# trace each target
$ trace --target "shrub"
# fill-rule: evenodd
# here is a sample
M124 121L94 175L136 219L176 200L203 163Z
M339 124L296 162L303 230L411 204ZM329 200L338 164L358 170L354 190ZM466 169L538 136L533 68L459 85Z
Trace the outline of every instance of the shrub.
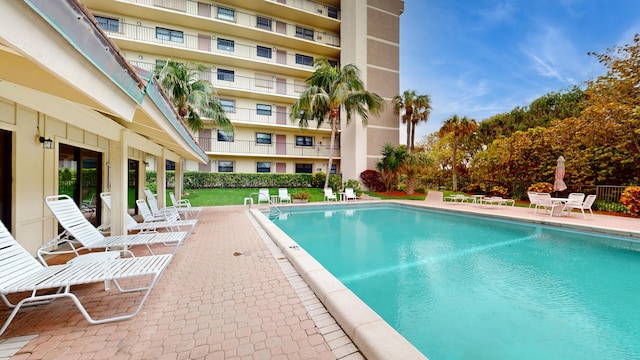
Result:
M538 183L532 184L528 189L527 191L530 192L547 193L551 193L553 190L553 185L550 183L544 182L540 182Z
M414 191L417 193L424 194L426 194L426 188L423 186L417 186Z
M326 177L326 173L322 172L317 172L313 174L312 182L311 183L311 187L316 188L323 188Z
M308 190L304 189L300 189L293 192L292 191L291 197L294 199L304 200L308 200L311 196L311 194Z
M491 196L495 196L506 197L508 193L508 189L502 186L496 185L497 186L493 186L490 190L489 193Z
M640 215L640 186L635 186L633 187L629 187L624 190L620 198L620 202L626 206L630 213L636 216Z
M375 170L364 170L360 175L363 184L371 191L377 192L378 191L385 191L385 185L379 172Z
M484 184L472 183L470 184L469 184L467 188L467 192L473 194L483 194L487 192L486 187Z

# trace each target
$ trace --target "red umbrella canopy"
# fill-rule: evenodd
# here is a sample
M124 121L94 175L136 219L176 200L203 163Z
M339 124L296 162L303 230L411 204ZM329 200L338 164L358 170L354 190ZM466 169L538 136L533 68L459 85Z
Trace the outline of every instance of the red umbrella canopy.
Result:
M563 179L565 175L565 160L563 156L560 156L557 160L557 169L556 167L554 186L554 191L562 191L566 189L567 189L567 187Z

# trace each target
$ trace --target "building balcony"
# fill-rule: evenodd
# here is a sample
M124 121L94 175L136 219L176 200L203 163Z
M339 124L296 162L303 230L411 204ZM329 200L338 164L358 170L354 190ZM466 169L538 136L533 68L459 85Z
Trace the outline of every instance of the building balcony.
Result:
M195 35L163 28L145 26L120 22L118 26L118 31L106 31L109 35L121 48L150 53L169 58L186 59L228 66L254 69L264 71L274 71L275 66L279 74L294 76L305 78L314 70L313 63L314 57L305 53L291 53L277 48L242 44L213 36L199 34ZM190 51L188 55L183 52Z
M328 158L332 153L334 158L340 158L340 149L335 146L332 151L328 145L300 146L293 143L285 143L273 142L270 144L265 144L254 141L243 140L227 141L219 141L215 138L196 137L196 139L203 150L210 155L215 154L221 154L229 156L281 157L286 158Z
M234 125L239 126L245 125L252 126L258 125L269 128L277 128L288 127L292 129L300 129L297 123L292 122L290 119L290 112L286 112L286 108L273 105L272 115L261 114L254 108L240 108L236 107L233 111L226 111L225 113ZM317 122L313 121L309 121L308 131L318 131ZM328 132L331 130L328 123L324 123L318 130Z
M301 81L297 83L285 78L279 78L275 76L258 74L254 77L240 76L233 74L232 76L228 73L222 74L218 74L218 69L209 71L199 71L199 78L202 80L208 80L215 88L219 96L223 97L228 96L235 96L259 99L264 101L293 103L305 89L306 85ZM155 71L157 64L131 60L129 61L132 65L151 72Z
M259 38L263 41L277 45L298 48L311 47L313 51L327 57L337 57L340 45L340 21L333 16L341 16L337 8L306 0L298 1L289 1L285 4L275 1L248 2L244 1L230 1L230 3L245 8L253 6L258 13L289 14L291 19L295 19L296 23L292 24L264 15L260 15L238 11L225 5L209 4L191 0L124 0L116 1L94 0L84 0L87 6L95 12L105 11L122 13L121 7L129 4L132 8L127 13L144 19L196 29L204 29L216 33L224 33L252 39ZM301 32L299 22L305 25L310 32ZM299 18L306 13L309 17L305 19Z

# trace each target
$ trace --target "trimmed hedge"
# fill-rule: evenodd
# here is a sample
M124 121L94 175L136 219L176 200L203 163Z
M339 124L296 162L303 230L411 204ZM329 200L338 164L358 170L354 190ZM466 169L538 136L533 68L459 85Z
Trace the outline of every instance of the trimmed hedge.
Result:
M262 187L269 188L280 187L293 188L316 187L322 187L324 183L325 173L305 174L243 173L218 173L206 172L188 171L184 173L183 182L184 189L230 188L258 188ZM157 176L156 171L146 171L146 177L147 183L150 187L155 187ZM171 189L175 188L175 171L167 171L167 188ZM329 186L335 189L341 184L341 176L333 174L330 178L330 182Z

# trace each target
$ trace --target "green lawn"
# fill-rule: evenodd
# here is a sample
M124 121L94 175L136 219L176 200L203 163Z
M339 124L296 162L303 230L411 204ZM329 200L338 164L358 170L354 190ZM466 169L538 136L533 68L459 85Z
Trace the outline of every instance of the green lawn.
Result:
M243 188L239 189L233 188L228 189L203 189L185 190L183 194L183 199L187 199L191 202L192 206L211 206L234 205L242 205L245 197L249 197L251 193L255 204L257 199L258 188ZM318 188L309 188L307 189L311 195L309 202L322 202L324 199L323 190ZM278 188L269 188L270 195L278 195ZM290 195L299 189L289 188L288 190Z

